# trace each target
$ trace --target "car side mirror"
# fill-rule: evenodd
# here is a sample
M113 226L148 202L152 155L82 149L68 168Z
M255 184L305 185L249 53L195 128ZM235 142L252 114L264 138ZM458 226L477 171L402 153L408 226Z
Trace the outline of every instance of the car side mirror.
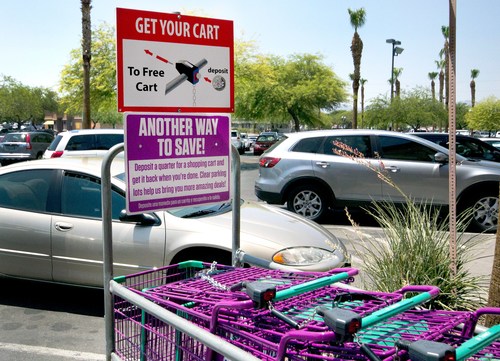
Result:
M135 223L142 226L150 226L159 224L158 218L151 214L147 213L135 214L131 215L127 214L125 209L123 209L120 213L119 221L126 222Z
M447 155L443 153L439 152L438 152L434 155L434 159L437 163L441 163L443 164L448 162L448 160L449 160Z

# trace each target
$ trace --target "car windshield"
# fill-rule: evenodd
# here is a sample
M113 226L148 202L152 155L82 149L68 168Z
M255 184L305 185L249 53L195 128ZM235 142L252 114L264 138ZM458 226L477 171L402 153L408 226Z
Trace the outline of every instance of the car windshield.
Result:
M223 202L225 203L220 203L204 205L200 205L188 207L174 209L172 210L168 210L168 213L180 218L197 218L209 215L212 215L224 213L231 211L232 207L231 202Z
M211 216L221 214L232 211L232 202L230 201L228 202L216 203L186 207L174 209L167 210L167 212L177 217L182 218L198 218L206 216ZM125 183L125 173L123 172L113 176L117 179Z

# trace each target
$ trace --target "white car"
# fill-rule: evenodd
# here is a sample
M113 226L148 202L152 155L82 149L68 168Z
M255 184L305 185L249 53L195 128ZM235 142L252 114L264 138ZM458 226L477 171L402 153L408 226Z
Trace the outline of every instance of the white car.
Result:
M124 129L85 129L83 130L73 130L59 133L52 142L43 154L43 158L54 158L74 156L102 156L114 145L124 142Z
M238 150L238 152L240 155L245 153L245 147L239 131L234 129L232 129L231 132L231 142L234 147Z
M0 273L15 277L98 287L103 285L103 249L101 203L101 158L79 157L69 157L19 163L0 168ZM187 260L216 261L221 264L231 264L232 240L232 203L220 203L133 215L126 215L124 160L116 157L111 167L114 270L116 276L130 274ZM324 271L343 266L347 261L345 247L336 237L321 226L280 208L241 200L240 237L241 249L247 254L305 271Z

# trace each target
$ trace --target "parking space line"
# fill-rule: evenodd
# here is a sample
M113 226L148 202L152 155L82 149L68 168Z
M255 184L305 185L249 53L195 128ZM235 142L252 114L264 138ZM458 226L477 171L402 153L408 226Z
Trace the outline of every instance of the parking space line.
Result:
M23 353L34 354L40 356L46 356L63 357L74 360L95 361L101 361L106 359L105 354L100 354L70 350L59 349L47 347L26 345L10 343L4 343L0 342L0 350Z

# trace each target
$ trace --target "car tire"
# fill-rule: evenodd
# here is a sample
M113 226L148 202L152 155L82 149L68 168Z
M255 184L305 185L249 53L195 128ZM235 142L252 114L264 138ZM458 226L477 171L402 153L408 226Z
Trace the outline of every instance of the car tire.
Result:
M464 210L472 208L470 228L475 231L480 232L493 232L497 230L498 219L499 203L498 192L490 191L485 191L477 193L474 197L470 197L466 202Z
M325 215L328 209L328 198L323 190L319 187L315 185L300 185L302 186L295 187L289 194L287 201L287 209L308 219L315 221L321 220Z

